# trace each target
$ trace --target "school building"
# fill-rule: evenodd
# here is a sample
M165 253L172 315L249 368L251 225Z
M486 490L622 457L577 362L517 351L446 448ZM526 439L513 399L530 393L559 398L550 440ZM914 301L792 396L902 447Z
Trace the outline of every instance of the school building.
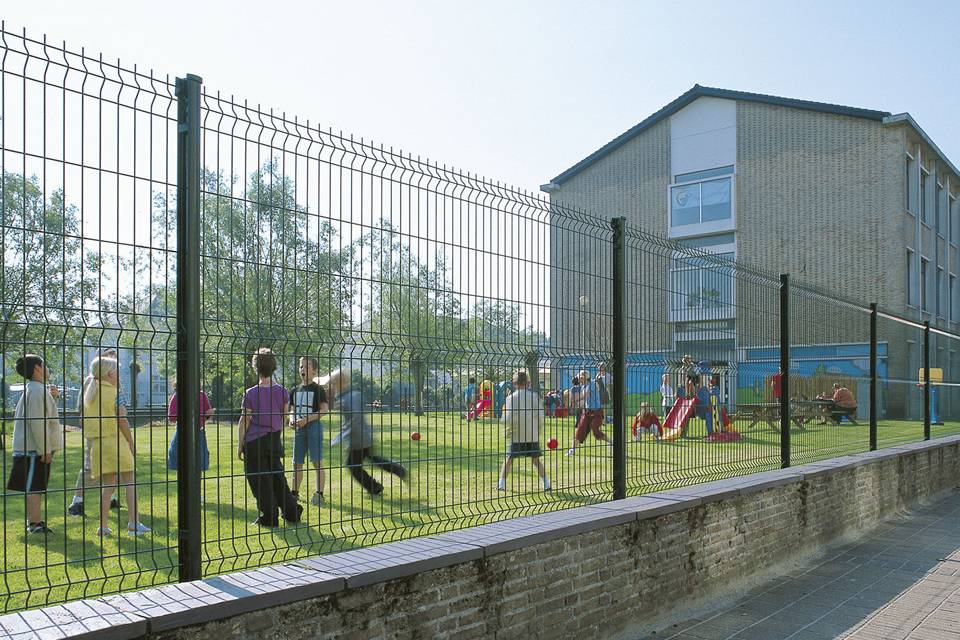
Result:
M787 273L820 289L952 331L960 331L960 206L960 172L909 114L879 111L695 85L682 95L542 186L553 202L575 207L602 217L625 216L630 227L773 273ZM646 244L643 255L629 250L627 275L646 299L633 303L628 338L632 361L671 360L686 352L700 359L730 362L756 386L755 379L776 371L776 301L771 294L707 260L677 259L670 249ZM796 370L816 370L858 377L867 376L869 327L866 319L848 322L833 337L812 311L811 318L794 322L792 342L798 344ZM884 407L888 417L916 417L922 409L913 385L922 362L922 332L884 322L881 328ZM585 297L608 306L603 287L572 269L554 268L551 285L553 345L579 345L596 331L584 326ZM558 228L550 240L556 266L610 259L589 239ZM930 365L943 368L947 380L960 381L960 341L934 338Z

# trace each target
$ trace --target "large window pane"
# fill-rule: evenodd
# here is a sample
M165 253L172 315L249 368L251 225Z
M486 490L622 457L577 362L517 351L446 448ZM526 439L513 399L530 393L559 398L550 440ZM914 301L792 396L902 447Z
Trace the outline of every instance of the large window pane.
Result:
M673 311L686 313L719 309L733 304L733 279L729 270L717 265L711 260L693 257L676 258L673 263L671 288L673 293ZM734 254L719 254L725 258L732 259Z
M728 270L714 266L703 270L703 283L701 295L704 308L712 308L716 309L733 303L733 278ZM732 259L732 254L728 257Z
M671 188L672 220L672 226L679 226L700 223L700 184L692 184L694 185L676 186Z
M706 222L710 221L730 219L732 210L731 203L731 183L729 179L711 181L702 183L702 221Z
M673 301L672 305L673 311L689 311L694 310L698 307L697 293L700 287L700 271L696 268L692 268L689 260L682 259L675 262L672 280Z

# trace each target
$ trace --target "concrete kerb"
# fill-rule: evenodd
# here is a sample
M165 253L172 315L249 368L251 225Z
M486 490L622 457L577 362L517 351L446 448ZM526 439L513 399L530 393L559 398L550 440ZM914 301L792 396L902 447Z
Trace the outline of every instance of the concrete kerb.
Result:
M421 537L324 556L293 561L294 566L346 579L345 588L350 589L463 563L482 558L485 550L479 545L462 543L442 536Z
M0 638L90 638L122 640L141 637L149 633L216 620L477 560L482 558L583 533L657 517L702 504L718 501L870 464L882 464L894 458L960 445L959 435L780 469L581 507L517 518L422 538L416 538L196 581L163 586L133 593L75 602L0 617Z
M346 587L346 581L341 577L289 564L271 566L192 582L167 585L138 592L107 597L102 600L120 611L149 621L149 630L154 632L238 615L341 591Z
M125 611L103 600L82 600L64 604L7 615L0 617L0 637L18 640L38 639L47 640L66 638L109 640L125 640L142 637L148 632L148 621L142 616Z

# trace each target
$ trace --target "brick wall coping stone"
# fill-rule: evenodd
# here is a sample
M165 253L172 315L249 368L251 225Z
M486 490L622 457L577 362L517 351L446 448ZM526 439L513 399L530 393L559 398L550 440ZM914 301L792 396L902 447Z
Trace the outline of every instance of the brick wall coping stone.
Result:
M521 517L425 537L411 539L207 578L199 581L166 585L135 592L73 602L0 616L0 640L49 640L63 638L118 640L136 639L155 632L213 621L403 577L430 570L444 568L554 540L685 510L701 504L714 502L894 458L960 443L960 434L775 470L657 492L620 500Z

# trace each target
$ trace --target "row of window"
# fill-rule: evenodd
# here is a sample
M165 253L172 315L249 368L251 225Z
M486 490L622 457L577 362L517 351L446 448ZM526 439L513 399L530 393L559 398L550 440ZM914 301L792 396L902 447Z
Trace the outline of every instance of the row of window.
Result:
M918 306L921 310L952 321L960 321L960 293L957 289L957 276L950 274L945 279L943 267L937 267L933 273L928 259L921 256L919 279L916 277L915 254L912 250L906 249L907 270L907 304L913 306Z
M923 223L934 228L941 237L948 237L953 244L960 244L960 205L955 197L950 195L944 184L932 177L926 169L919 167L916 159L907 154L905 162L906 210L917 215Z
M730 165L706 170L676 175L669 189L669 209L671 236L685 236L691 234L713 234L679 240L681 245L715 254L724 259L732 260L735 256L734 217L734 166ZM734 291L733 278L729 269L725 269L708 259L686 256L676 256L671 262L669 287L670 291L670 320L675 321L715 320L734 317Z

